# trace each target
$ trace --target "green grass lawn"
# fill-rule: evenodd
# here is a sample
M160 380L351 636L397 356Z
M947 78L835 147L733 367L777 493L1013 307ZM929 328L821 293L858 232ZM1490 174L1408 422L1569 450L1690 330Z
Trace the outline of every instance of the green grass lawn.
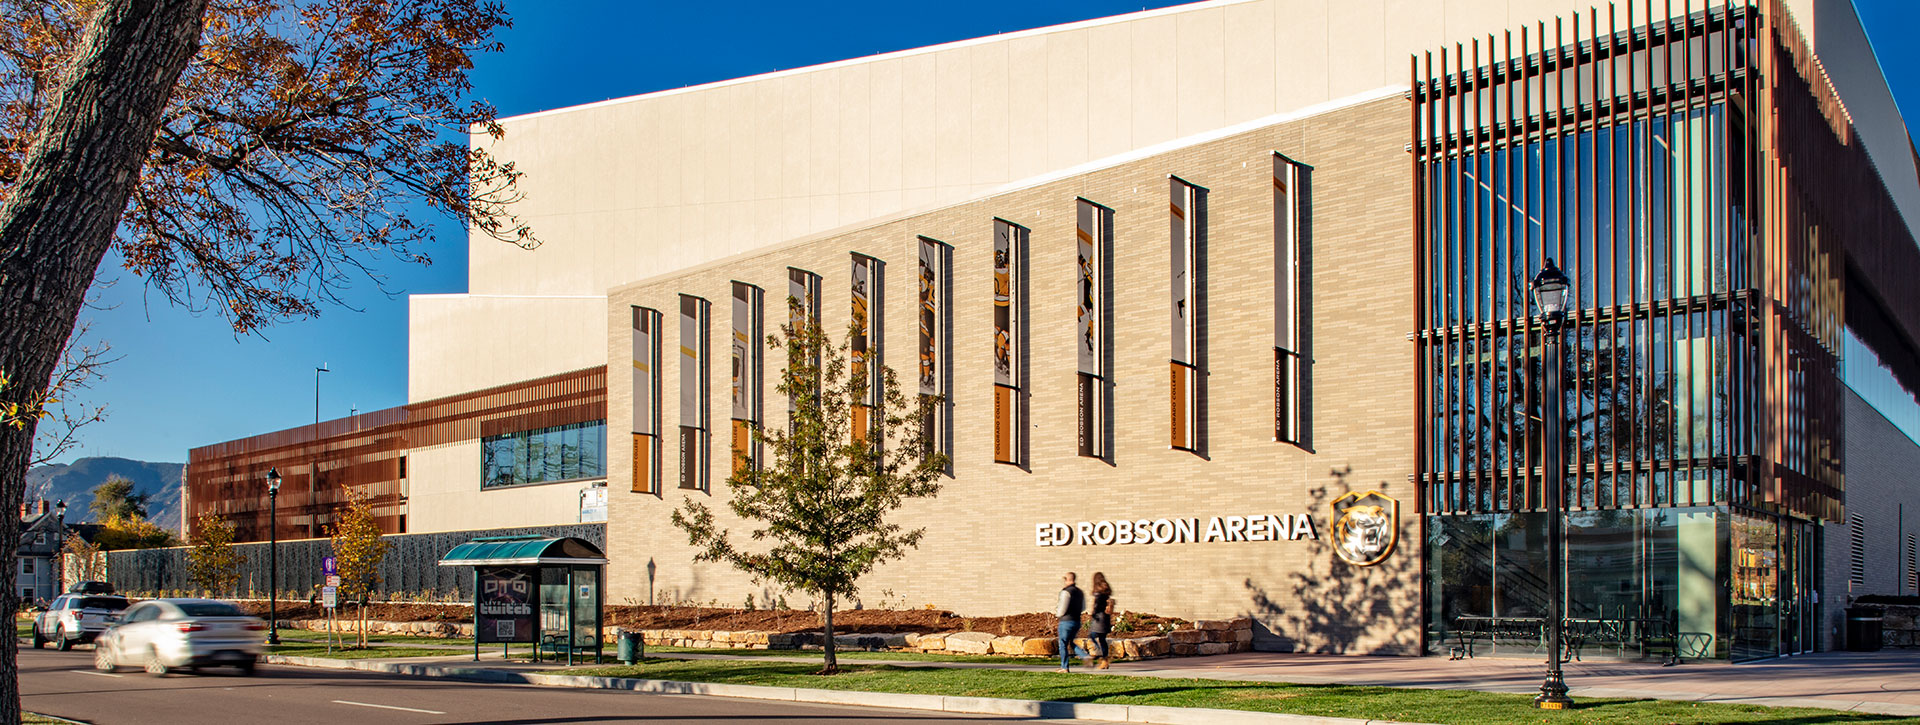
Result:
M1471 725L1506 723L1766 723L1777 725L1824 723L1920 723L1920 719L1818 709L1620 699L1584 699L1569 713L1546 713L1530 707L1531 696L1470 691L1155 678L982 669L922 668L853 664L842 674L826 678L812 674L818 665L751 661L650 659L640 665L556 670L551 673L825 689L1099 703L1218 708L1309 715Z
M290 642L283 638L283 644L267 647L270 654L338 659L357 659L446 656L453 654L460 654L459 650L388 646L384 647L370 647L362 649L344 649L336 646L330 654L324 641L316 642Z

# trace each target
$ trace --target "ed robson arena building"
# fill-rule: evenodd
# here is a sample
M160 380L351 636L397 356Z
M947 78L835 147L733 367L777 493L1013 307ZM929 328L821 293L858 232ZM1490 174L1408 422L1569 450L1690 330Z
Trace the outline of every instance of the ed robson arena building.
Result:
M783 425L788 402L773 392L783 353L749 344L785 321L789 296L833 331L862 314L866 353L899 370L910 392L944 396L938 443L953 459L942 493L899 514L928 533L918 550L862 581L864 598L985 615L1046 609L1060 571L1106 571L1124 608L1187 617L1254 616L1258 649L1407 654L1443 649L1453 633L1538 619L1546 596L1537 323L1524 284L1551 256L1574 278L1575 310L1567 374L1568 616L1600 626L1587 655L1639 657L1656 638L1694 658L1748 659L1835 647L1841 609L1853 596L1915 591L1912 532L1920 530L1920 354L1920 255L1909 220L1920 217L1920 158L1846 0L1775 0L1604 6L1552 0L1215 0L508 118L491 150L524 170L522 213L544 242L531 252L474 236L468 294L413 297L408 406L194 450L189 507L221 507L261 539L259 473L276 463L289 473L281 526L317 533L344 486L374 492L393 532L450 531L605 520L611 601L736 601L768 595L726 567L701 564L667 516L685 497L717 501L749 427Z

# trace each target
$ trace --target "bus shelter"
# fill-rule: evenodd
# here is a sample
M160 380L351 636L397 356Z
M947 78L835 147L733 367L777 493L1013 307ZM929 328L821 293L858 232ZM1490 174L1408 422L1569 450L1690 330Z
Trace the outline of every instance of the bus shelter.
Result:
M500 643L505 656L513 643L530 644L536 661L548 653L570 665L590 652L597 664L603 655L602 595L606 557L601 550L590 542L575 537L501 536L476 538L453 548L437 563L441 566L472 566L474 574L474 650L477 661L482 643Z

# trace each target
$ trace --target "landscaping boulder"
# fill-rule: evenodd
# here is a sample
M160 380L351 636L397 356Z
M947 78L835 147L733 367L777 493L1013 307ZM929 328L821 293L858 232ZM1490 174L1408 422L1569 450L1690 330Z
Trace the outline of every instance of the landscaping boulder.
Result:
M1193 656L1198 654L1198 650L1199 644L1185 644L1177 643L1172 645L1172 654L1176 656Z
M1022 647L1020 654L1050 656L1056 654L1056 638L1025 638Z
M1252 631L1254 622L1252 618L1246 617L1242 617L1231 620L1232 629L1236 631Z
M947 635L945 639L946 649L951 652L970 654L989 654L991 650L991 643L994 638L991 634L980 632L961 632Z
M1176 630L1168 633L1168 639L1175 644L1193 645L1208 641L1208 631L1197 630Z
M1228 620L1198 620L1194 622L1196 630L1209 631L1224 631L1232 628L1232 623Z
M946 649L946 634L908 634L906 640L908 646L929 651L937 651Z
M1203 643L1196 646L1198 655L1213 655L1226 654L1231 651L1231 644L1227 643L1213 642Z
M1149 637L1126 640L1135 651L1135 656L1142 658L1161 657L1166 656L1171 653L1171 640L1164 636Z
M1003 636L994 638L991 642L992 653L998 655L1015 655L1024 654L1026 638L1018 636Z

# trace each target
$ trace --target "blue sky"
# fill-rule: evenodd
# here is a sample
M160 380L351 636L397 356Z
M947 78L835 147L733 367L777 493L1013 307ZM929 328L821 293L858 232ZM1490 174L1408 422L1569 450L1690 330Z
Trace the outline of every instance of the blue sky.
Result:
M85 430L83 445L62 460L95 455L183 462L190 447L311 423L315 412L314 367L327 362L332 372L320 375L319 406L323 419L398 405L406 401L407 293L465 292L466 234L457 223L438 223L429 268L375 259L391 297L364 281L345 295L352 308L328 308L319 318L271 327L260 337L236 338L218 315L194 315L150 294L109 260L102 273L101 309L90 311L93 337L110 343L119 359L85 398L107 404L110 418ZM502 115L521 114L926 45L1179 4L1175 2L1080 0L1044 2L995 0L943 3L872 2L749 4L506 0L516 26L504 33L505 52L480 59L474 74L477 95L493 102ZM1920 49L1910 31L1920 25L1920 4L1909 0L1855 0L1908 122L1920 123Z

